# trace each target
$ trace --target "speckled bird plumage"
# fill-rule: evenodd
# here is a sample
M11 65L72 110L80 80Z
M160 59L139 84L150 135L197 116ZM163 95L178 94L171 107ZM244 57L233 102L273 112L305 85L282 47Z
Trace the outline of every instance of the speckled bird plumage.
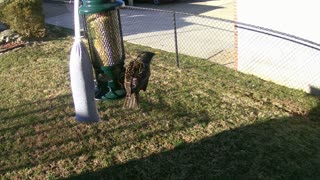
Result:
M152 58L155 54L151 52L143 52L139 54L137 58L127 62L126 63L125 68L126 66L125 77L124 86L126 90L126 96L125 101L123 107L125 108L136 109L140 108L139 101L139 94L140 90L142 90L146 91L150 75L151 75L150 68L150 63Z

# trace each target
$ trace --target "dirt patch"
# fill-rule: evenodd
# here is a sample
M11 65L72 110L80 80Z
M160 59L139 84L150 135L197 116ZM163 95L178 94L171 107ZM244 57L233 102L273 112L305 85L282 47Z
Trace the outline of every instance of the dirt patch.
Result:
M222 50L210 57L209 60L210 61L233 69L235 68L236 54L236 53L235 49L225 49L227 50Z

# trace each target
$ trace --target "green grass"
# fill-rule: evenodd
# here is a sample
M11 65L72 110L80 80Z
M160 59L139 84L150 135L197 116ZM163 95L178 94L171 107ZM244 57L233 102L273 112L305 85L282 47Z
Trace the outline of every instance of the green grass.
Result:
M147 91L141 93L141 110L122 110L122 100L97 103L102 122L94 124L83 124L75 122L69 79L68 68L69 52L73 41L72 37L56 28L62 37L50 37L45 41L17 50L0 55L0 77L1 81L0 106L0 176L4 179L25 179L29 178L48 179L64 178L79 179L95 178L116 179L201 179L218 177L223 178L227 177L287 179L292 178L320 178L320 99L300 91L291 89L271 83L250 75L246 75L207 61L192 57L180 55L180 68L175 67L174 54L126 43L125 47L129 58L135 56L139 51L146 50L160 52L152 61L152 74Z

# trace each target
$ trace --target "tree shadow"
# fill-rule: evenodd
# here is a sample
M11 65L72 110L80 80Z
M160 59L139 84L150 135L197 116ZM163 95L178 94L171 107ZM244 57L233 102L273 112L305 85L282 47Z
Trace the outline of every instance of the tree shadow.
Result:
M73 30L66 28L61 27L49 24L46 24L46 36L41 40L46 41L58 40L59 39L68 37L73 36L74 33Z
M46 17L47 18L58 16L65 13L73 13L73 4L56 1L50 0L44 0L43 3L44 14Z
M188 0L186 1L176 1L173 3L167 3L159 5L156 5L148 3L140 3L134 4L138 7L149 8L162 10L171 11L182 12L197 15L205 13L209 11L211 11L219 9L223 9L225 7L219 6L214 6L198 4L193 4L196 2L206 2L209 0L204 0L196 1L192 0Z
M121 14L121 20L123 32L124 37L125 36L137 35L142 34L144 38L146 35L143 33L153 33L158 32L160 36L167 35L164 33L168 33L168 35L172 35L174 29L173 20L174 22L173 15L174 12L167 8L163 11L162 9L151 9L135 8L127 7L120 10ZM199 26L203 28L217 28L217 30L230 31L225 27L220 28L218 23L212 24L207 22L215 22L212 19L203 17L201 18L193 15L200 14L207 11L212 10L223 8L218 6L202 6L206 9L190 8L195 10L188 13L190 14L177 13L176 20L177 29L181 29L188 26L192 26L191 30L199 30ZM193 18L194 22L186 19ZM192 5L195 6L201 6L199 5ZM183 9L180 10L183 12Z
M36 144L41 143L45 144L40 148L44 149L48 146L45 142L40 142L39 138L44 135L51 134L60 129L69 129L75 126L71 123L62 121L74 116L73 112L68 111L67 109L72 107L71 98L71 94L57 95L57 97L34 101L35 102L17 104L16 106L1 108L0 115L1 116L0 123L2 123L0 130L0 148L2 160L0 170L0 174L7 171L10 171L33 166L39 160L32 157L32 153L39 149ZM15 161L14 156L18 153L26 159L26 163L17 162L14 166L7 166L5 162L7 161ZM41 137L47 140L47 137Z
M296 179L304 178L311 179L316 179L320 177L320 123L319 119L320 107L320 103L318 106L311 110L309 114L301 116L292 116L275 119L266 119L260 122L225 131L213 136L205 138L197 142L181 144L171 150L140 159L132 160L126 163L112 166L93 172L89 172L67 178L69 179L93 179L97 178L102 179L193 179L232 178L238 177L254 179L260 178L283 179L287 179L291 178Z
M71 95L65 95L60 97L34 102L29 104L27 103L4 109L6 111L22 109L22 112L12 116L6 116L4 121L20 121L14 125L10 125L10 127L0 129L0 133L3 137L0 136L0 143L5 143L12 147L11 141L13 143L17 137L25 141L29 140L29 144L22 143L13 149L9 151L9 147L0 147L5 157L3 160L3 165L0 169L0 174L7 172L18 171L22 169L34 167L40 164L51 163L64 159L69 158L73 159L87 154L93 149L97 151L101 150L110 151L116 146L131 144L135 142L143 141L149 138L164 134L183 130L191 127L198 123L206 123L207 114L203 113L199 121L183 122L186 118L182 118L175 124L166 129L154 129L145 131L137 136L117 139L112 138L114 134L122 134L123 131L125 136L127 131L138 131L149 126L151 121L158 121L161 123L158 119L147 119L137 122L130 122L111 128L110 125L111 123L106 121L99 124L94 124L89 126L97 130L89 132L85 125L74 122L63 122L73 116L73 114L66 114L61 110L71 105L63 100L68 98L67 102L70 102ZM145 109L144 112L148 113L153 110L158 111L167 110L171 116L175 116L192 118L196 118L200 114L186 113L177 113L185 111L185 107L179 105L172 109L164 97L166 93L163 89L158 89L158 98L160 102L156 103L143 99L142 105ZM37 109L37 104L53 104L51 109L48 105L48 110L55 111L51 114L60 114L60 116L55 116L51 118L47 118L45 113L41 113L41 116L33 115L46 111L46 108ZM105 102L100 109L101 115L105 109L121 109L122 103L114 103L106 108ZM15 161L16 154L23 154L24 160L15 164L5 163ZM66 152L65 152L68 144L81 144L83 145ZM51 128L35 132L34 127L39 126L43 127L48 125ZM107 145L102 143L93 144L88 141L94 139L101 141L108 141ZM125 117L124 113L133 114L129 111L118 111L121 118ZM33 120L24 122L19 120L32 115ZM100 126L107 126L103 130L96 128ZM24 129L31 129L27 131L18 132ZM74 134L69 137L63 134ZM61 115L65 120L58 119ZM35 108L27 108L27 106L34 106ZM55 149L53 153L46 153L51 151ZM117 113L112 114L117 117ZM31 138L35 140L30 141ZM65 103L60 103L62 101ZM59 106L55 105L60 104Z
M32 129L33 126L38 125L43 125L55 120L51 118L45 117L49 114L55 112L60 112L67 107L71 107L73 103L69 103L70 97L71 99L71 94L64 94L66 95L61 95L54 98L50 98L48 99L35 101L33 102L20 104L12 107L6 108L1 108L0 113L1 117L0 122L1 123L11 122L10 126L5 127L0 129L0 134L4 134L7 132L16 132L20 129ZM7 140L6 138L2 139L0 137L0 142ZM37 107L41 104L42 106L41 108ZM32 133L27 136L35 135ZM73 114L64 114L70 116ZM25 137L22 133L21 135ZM17 121L18 123L14 123Z

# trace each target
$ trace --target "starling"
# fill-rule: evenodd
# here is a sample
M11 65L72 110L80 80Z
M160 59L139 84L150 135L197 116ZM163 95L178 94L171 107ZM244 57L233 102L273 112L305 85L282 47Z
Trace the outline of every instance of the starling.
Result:
M134 109L138 109L140 108L139 101L139 91L142 90L146 91L150 75L151 75L150 68L150 64L151 60L155 54L151 52L143 52L139 54L137 58L126 63L125 67L126 67L125 75L124 86L126 90L126 96L125 101L123 107L126 108Z

